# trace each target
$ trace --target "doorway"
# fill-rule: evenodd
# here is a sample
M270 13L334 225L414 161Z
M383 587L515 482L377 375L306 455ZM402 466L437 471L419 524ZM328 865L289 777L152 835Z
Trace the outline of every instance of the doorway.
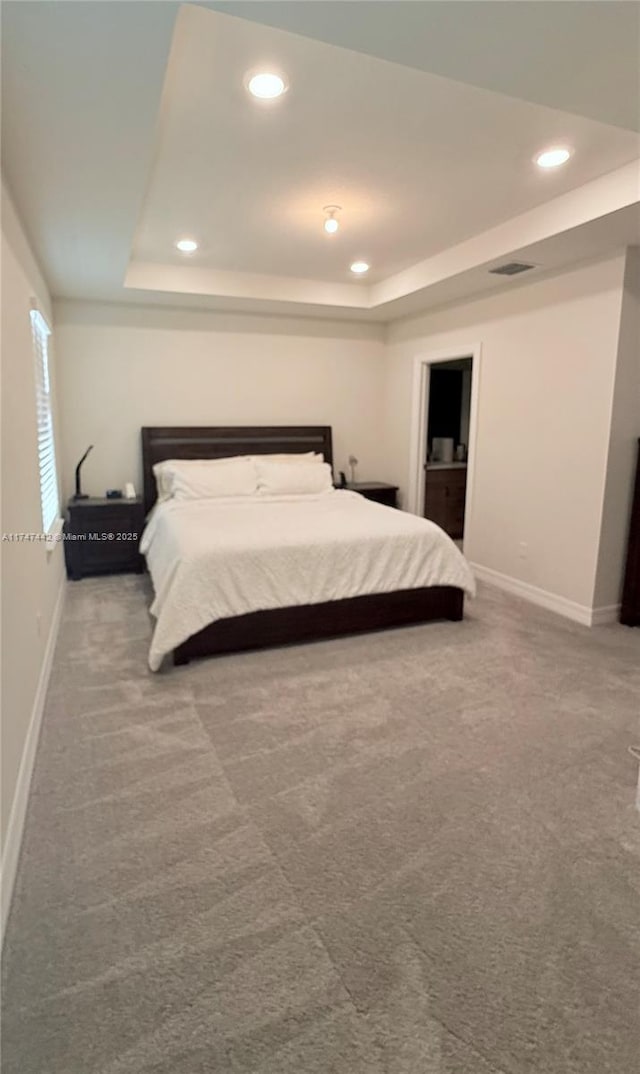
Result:
M411 442L411 465L408 508L414 513L432 520L448 533L461 548L469 532L473 500L473 488L480 362L480 346L476 345L468 348L416 358L414 366L413 411Z

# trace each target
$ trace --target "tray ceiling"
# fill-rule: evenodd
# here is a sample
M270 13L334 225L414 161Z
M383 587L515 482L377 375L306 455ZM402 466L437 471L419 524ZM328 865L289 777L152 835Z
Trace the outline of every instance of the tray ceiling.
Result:
M640 240L637 214L639 137L624 125L634 118L608 95L605 124L587 99L586 116L541 103L555 79L510 62L493 63L513 92L499 92L476 61L461 78L461 61L469 52L468 28L458 21L458 52L450 10L440 28L447 44L437 61L430 37L424 52L434 70L418 70L414 53L416 8L432 16L440 4L396 4L398 28L385 51L406 57L403 64L383 57L374 32L389 4L234 4L232 11L262 17L262 23L212 9L230 6L125 3L3 5L5 117L3 145L6 175L55 293L68 296L385 319L506 283L486 271L498 261L533 249L538 273ZM289 92L266 106L251 99L244 86L246 72L266 64L287 72ZM565 167L545 174L531 160L538 150L555 143L570 144L575 154ZM322 207L340 204L340 231L331 237L324 233ZM265 19L301 26L302 8L308 9L308 36L264 24ZM199 240L197 253L184 257L175 248L175 240L186 234ZM359 257L372 265L365 279L355 281L348 266ZM339 13L331 31L352 47L329 41L326 7ZM496 4L478 4L486 9L485 30ZM595 47L593 19L589 26L589 48ZM503 47L508 27L496 39Z

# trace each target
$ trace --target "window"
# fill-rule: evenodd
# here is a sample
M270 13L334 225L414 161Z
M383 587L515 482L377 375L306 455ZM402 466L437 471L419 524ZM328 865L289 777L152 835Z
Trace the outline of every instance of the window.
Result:
M50 533L59 515L59 501L56 466L51 393L49 370L49 352L48 345L50 330L41 313L32 307L30 315L36 370L36 397L37 439L43 532Z

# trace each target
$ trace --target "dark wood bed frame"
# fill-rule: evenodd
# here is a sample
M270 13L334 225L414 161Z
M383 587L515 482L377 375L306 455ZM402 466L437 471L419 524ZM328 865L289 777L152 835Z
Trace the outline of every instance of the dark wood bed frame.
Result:
M195 657L280 645L442 619L459 620L463 618L464 593L461 589L449 586L437 586L363 596L316 604L261 611L217 621L192 636L173 651L174 664L185 664ZM333 464L331 426L247 426L243 427L145 427L141 429L145 512L149 512L156 500L156 486L153 470L154 464L169 459L201 459L272 453L321 452L329 466Z

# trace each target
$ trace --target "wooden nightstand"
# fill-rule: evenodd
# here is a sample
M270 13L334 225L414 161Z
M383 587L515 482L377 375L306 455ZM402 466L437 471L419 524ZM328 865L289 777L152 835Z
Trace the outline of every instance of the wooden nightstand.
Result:
M382 482L356 482L345 485L347 489L358 493L370 500L392 507L397 507L397 497L398 487Z
M68 577L75 580L91 575L118 573L131 571L140 572L144 569L144 561L138 550L144 522L144 508L141 498L131 499L88 498L81 500L70 500L67 506L67 516L64 532L65 559Z

